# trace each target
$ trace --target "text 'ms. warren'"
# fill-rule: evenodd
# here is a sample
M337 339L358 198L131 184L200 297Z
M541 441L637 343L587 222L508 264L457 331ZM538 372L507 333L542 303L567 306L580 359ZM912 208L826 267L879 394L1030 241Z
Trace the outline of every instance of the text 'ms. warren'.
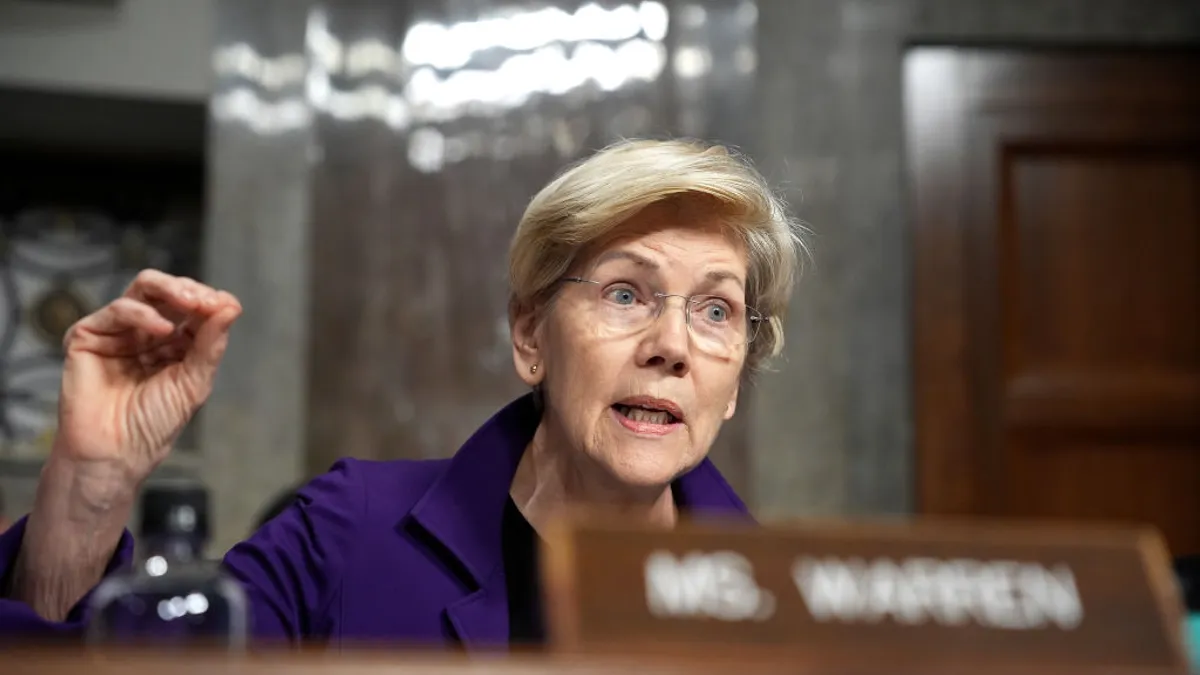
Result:
M1003 560L939 559L926 557L873 559L800 556L791 565L790 576L808 614L814 621L870 624L888 620L904 625L978 626L1002 630L1075 629L1084 619L1084 610L1072 571L1068 566ZM728 621L766 621L776 614L777 602L774 592L758 585L751 560L734 551L692 552L679 556L663 550L648 555L644 567L647 608L658 618L710 618Z

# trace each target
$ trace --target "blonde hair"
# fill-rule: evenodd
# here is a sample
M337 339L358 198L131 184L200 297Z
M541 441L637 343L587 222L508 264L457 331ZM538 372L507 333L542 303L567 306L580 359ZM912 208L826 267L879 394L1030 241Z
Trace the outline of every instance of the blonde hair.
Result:
M799 268L799 255L807 252L801 236L802 228L787 213L786 206L748 161L723 146L692 140L631 140L615 143L562 172L531 200L510 244L509 277L513 307L533 307L549 300L580 254L644 209L660 202L694 197L710 204L747 254L746 302L767 317L747 355L747 367L753 371L781 352L784 343L783 318Z

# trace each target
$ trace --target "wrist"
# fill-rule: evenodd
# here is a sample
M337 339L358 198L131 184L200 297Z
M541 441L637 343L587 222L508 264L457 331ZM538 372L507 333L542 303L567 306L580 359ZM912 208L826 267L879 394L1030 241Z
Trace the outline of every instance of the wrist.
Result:
M55 513L57 518L73 522L88 522L113 516L124 517L131 510L140 482L121 463L106 461L84 461L65 458L55 451L43 466L36 496L37 507L45 508Z

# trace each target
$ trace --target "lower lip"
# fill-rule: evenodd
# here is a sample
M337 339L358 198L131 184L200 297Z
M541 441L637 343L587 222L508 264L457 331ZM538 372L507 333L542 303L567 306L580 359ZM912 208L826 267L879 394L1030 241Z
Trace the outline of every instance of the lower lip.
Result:
M610 408L610 412L619 423L627 429L639 435L656 436L664 436L671 433L682 424L677 422L665 424L659 424L633 420L620 413L616 409Z

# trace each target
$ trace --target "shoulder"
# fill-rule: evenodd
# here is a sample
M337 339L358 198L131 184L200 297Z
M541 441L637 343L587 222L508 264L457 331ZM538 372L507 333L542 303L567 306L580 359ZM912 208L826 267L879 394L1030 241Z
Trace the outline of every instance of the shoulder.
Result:
M315 478L297 492L297 502L303 508L315 507L322 510L332 508L357 516L354 520L360 525L381 519L395 523L407 513L449 466L450 460L393 460L385 461L344 458L339 460L325 473Z

